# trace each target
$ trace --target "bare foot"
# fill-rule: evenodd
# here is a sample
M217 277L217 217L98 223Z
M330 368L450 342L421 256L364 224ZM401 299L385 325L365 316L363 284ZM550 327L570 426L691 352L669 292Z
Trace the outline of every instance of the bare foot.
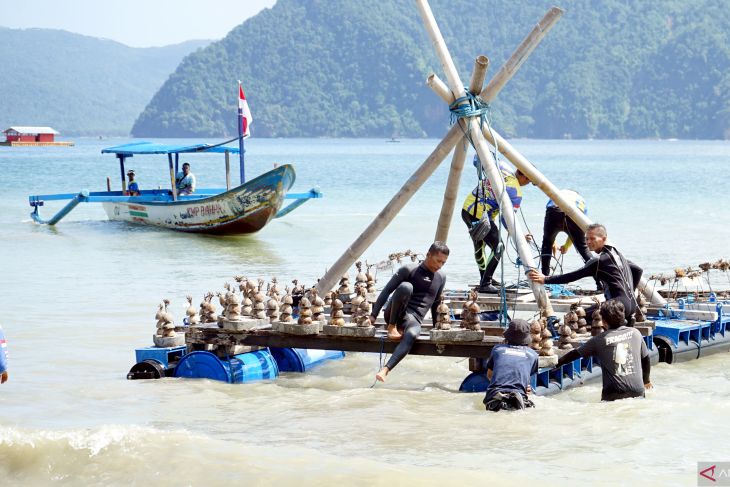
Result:
M398 331L396 325L392 324L389 324L387 328L387 332L388 338L395 340L399 340L402 338L402 334Z
M381 382L385 382L385 379L389 372L389 368L385 365L376 375L376 380Z

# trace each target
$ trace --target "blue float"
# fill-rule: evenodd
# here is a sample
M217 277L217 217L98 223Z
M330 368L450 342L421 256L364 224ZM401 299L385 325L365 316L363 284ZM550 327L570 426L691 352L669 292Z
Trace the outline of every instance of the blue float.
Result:
M270 351L278 366L280 372L298 372L303 373L329 360L343 359L346 353L342 351L292 348L279 348L271 347Z
M184 356L177 365L174 376L186 378L202 378L231 383L245 383L278 378L279 370L277 364L268 349L263 350L236 355L225 360L218 358L215 354L204 351L195 351Z

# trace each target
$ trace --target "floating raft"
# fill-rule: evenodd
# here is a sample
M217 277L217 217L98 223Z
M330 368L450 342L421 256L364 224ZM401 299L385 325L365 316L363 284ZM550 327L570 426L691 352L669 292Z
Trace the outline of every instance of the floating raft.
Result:
M330 360L343 358L347 351L383 354L392 354L400 341L388 339L383 322L379 320L372 336L331 335L322 333L303 335L279 332L266 325L246 330L224 329L215 324L176 327L176 331L185 333L185 346L163 348L151 347L136 349L137 362L128 373L128 379L173 377L204 378L232 383L241 383L275 379L282 372L305 372ZM652 363L664 362L671 363L695 359L717 352L730 351L730 300L696 303L680 300L671 307L649 308L648 320L635 326L642 334L652 357ZM503 329L496 321L481 321L480 327L484 337L477 341L433 340L431 320L425 320L421 334L410 351L410 355L460 357L469 358L469 373L460 386L462 392L484 392L488 385L485 365L494 345L503 343ZM553 394L601 377L600 363L594 358L581 358L557 368L554 357L541 357L539 372L532 377L532 389L539 395ZM594 303L593 297L576 296L553 301L555 306L568 308L575 303L588 306ZM498 309L498 297L482 295L478 299L483 310ZM466 298L466 292L453 291L447 293L453 310ZM525 311L530 311L535 302L526 295L521 301ZM589 339L590 335L580 335L575 347ZM513 301L522 297L519 293L511 293ZM566 352L558 350L558 356Z

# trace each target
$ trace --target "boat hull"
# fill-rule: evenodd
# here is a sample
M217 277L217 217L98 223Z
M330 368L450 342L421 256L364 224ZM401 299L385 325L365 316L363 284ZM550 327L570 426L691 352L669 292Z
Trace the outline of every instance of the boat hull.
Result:
M275 216L281 207L286 194L295 181L295 172L291 165L283 165L237 187L222 193L199 199L162 202L158 201L112 202L101 203L109 219L137 224L154 226L186 232L225 235L247 234L259 231Z

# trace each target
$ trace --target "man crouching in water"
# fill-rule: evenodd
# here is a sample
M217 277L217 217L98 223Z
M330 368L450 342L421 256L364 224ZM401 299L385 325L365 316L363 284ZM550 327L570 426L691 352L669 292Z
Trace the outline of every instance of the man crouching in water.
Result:
M383 382L388 374L409 352L420 333L422 322L429 308L434 321L437 314L437 300L444 288L446 279L440 270L448 259L449 249L444 242L436 241L430 246L425 259L421 264L409 264L402 267L395 273L381 292L373 307L369 321L374 324L379 313L389 296L391 296L390 302L384 312L384 317L387 324L388 338L396 340L401 340L386 364L376 375L377 380Z
M531 375L538 372L538 354L528 346L531 342L530 326L527 321L520 319L511 320L508 328L504 331L505 343L494 346L487 364L487 377L490 381L483 401L488 411L513 410L524 409L535 406L527 396L530 388Z
M612 299L601 304L600 311L601 318L608 326L608 330L590 339L578 349L570 351L559 360L558 366L566 364L581 357L597 356L601 365L603 386L601 400L606 401L635 397L644 397L645 389L652 388L650 380L650 359L647 347L639 331L635 328L626 326L624 307L623 303L617 299Z

